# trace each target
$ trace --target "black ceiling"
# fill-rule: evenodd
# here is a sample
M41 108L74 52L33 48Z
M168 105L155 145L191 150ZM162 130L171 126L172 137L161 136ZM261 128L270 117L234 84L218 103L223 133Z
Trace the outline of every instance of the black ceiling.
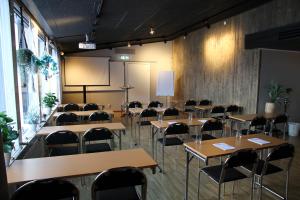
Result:
M97 49L125 46L129 40L134 44L170 40L194 30L215 22L237 14L244 11L251 9L271 0L211 0L207 1L201 0L49 0L45 1L37 0L22 0L32 13L40 24L44 27L45 21L47 24L45 30L50 36L59 46L64 52L74 52L79 51L77 42L84 41L84 34L96 31L92 35L93 40L97 43ZM152 37L149 33L150 27L155 28L155 33Z

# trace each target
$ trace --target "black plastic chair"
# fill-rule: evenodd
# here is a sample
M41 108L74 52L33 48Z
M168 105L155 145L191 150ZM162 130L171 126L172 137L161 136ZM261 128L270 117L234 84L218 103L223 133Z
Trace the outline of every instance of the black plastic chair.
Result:
M157 101L153 101L149 103L148 108L156 108L164 106L163 105L161 102Z
M290 169L294 155L295 149L293 145L291 144L284 144L275 148L270 152L265 160L260 160L259 159L258 164L254 175L259 177L260 193L260 198L258 199L262 199L262 195L263 179L264 176L286 171L285 193L285 196L281 199L288 199L288 193L289 175ZM286 162L286 166L287 165L285 169L283 169L270 162L275 161L282 160L284 159L288 159L288 162ZM246 165L244 165L244 169L250 170L254 167L250 164Z
M192 135L192 138L197 139L203 141L205 140L216 139L216 137L212 135L217 131L221 131L221 136L223 136L224 127L222 122L219 120L208 120L202 125L200 130L200 134L196 135Z
M225 108L222 106L214 106L211 110L210 115L211 113L211 117L219 119L224 119L225 113Z
M114 147L113 140L114 142L114 134L109 129L100 127L98 128L93 128L86 131L82 137L82 146L83 152L87 153L102 152L107 151L111 151ZM102 141L105 140L110 140L111 145L110 145L107 143L90 143L93 142L97 142Z
M92 200L116 200L120 199L125 200L146 200L147 190L147 179L143 172L139 169L132 167L125 167L119 168L110 169L99 174L95 179L92 185L91 194L92 192ZM141 186L141 196L138 192L135 187L137 186Z
M220 200L221 198L221 185L227 182L235 181L247 178L252 178L251 191L251 197L250 197L252 200L252 194L254 182L253 179L256 168L257 160L258 156L256 152L251 149L243 149L235 152L228 157L223 164L214 166L205 167L200 170L199 175L199 182L200 184L200 182L201 172L205 174L211 178L214 182L218 184L218 199ZM236 169L237 167L241 167L245 165L250 165L248 164L252 165L251 174L252 175L248 175L243 173ZM198 189L198 200L199 198L200 189ZM198 187L199 188L201 187L199 183Z
M111 118L109 114L105 112L98 112L100 111L92 113L89 117L89 121L111 121Z
M250 121L248 129L241 130L241 134L244 135L251 134L255 134L265 132L267 122L266 118L258 116L251 120L251 123Z
M211 105L212 103L210 100L204 99L200 101L199 104L200 106Z
M142 103L138 101L133 101L129 103L128 107L131 108L142 108Z
M172 123L174 124L170 124L165 130L162 137L157 139L157 142L161 143L162 149L162 169L164 172L164 154L165 146L176 146L181 145L183 144L183 140L177 136L182 135L188 135L189 133L189 128L187 124L183 123Z
M270 134L271 136L275 135L279 135L281 132L283 136L284 141L285 139L287 126L288 124L288 118L284 113L283 115L279 115L274 119L272 120L270 130ZM279 124L283 124L283 131L281 131L278 127L278 125L281 125Z
M56 125L58 126L63 125L74 124L78 122L78 116L76 114L72 113L63 113L59 115L56 119Z
M144 109L139 115L137 123L138 127L138 132L139 136L138 141L139 139L139 145L140 143L140 132L141 132L140 130L142 126L151 126L151 123L150 118L156 118L158 117L158 115L157 111L151 108L147 108L149 109ZM156 119L152 119L154 120ZM150 130L151 132L151 129Z
M185 108L185 112L194 112L195 111L194 106L198 105L196 104L198 103L194 100L191 99L186 101L184 106Z
M79 198L79 190L71 183L65 180L49 179L45 179L47 180L38 180L29 182L23 185L17 189L13 195L12 194L11 200L62 200L60 199L69 200L78 200Z
M229 114L238 114L240 111L240 107L236 105L229 105L226 109L226 111L225 112Z
M72 111L79 111L80 109L79 105L72 103L68 103L70 104L66 104L63 108L64 113L65 112Z
M86 111L95 110L99 110L99 106L97 104L93 103L87 103L89 104L85 104L83 107L83 110Z
M176 117L176 119L179 115L179 110L175 108L171 107L173 108L168 108L164 111L162 116L164 117L162 118L169 117Z
M60 131L54 132L50 134L45 138L45 142L48 147L49 151L49 156L58 156L67 155L78 154L79 152L79 139L77 135L74 132L66 130L67 131Z

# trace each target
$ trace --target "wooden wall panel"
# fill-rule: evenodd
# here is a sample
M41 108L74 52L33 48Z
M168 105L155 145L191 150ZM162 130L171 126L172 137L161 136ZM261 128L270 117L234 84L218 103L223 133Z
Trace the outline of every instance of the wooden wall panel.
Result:
M212 25L209 29L205 28L196 31L189 34L185 40L182 37L175 40L173 44L173 68L175 72L175 92L174 101L184 101L190 98L199 99L206 98L210 99L217 104L237 104L244 107L245 112L256 112L259 78L259 71L260 53L258 49L252 50L244 50L244 38L245 34L253 33L259 31L300 21L300 0L275 0L262 6L226 20L227 24L225 27L223 21Z

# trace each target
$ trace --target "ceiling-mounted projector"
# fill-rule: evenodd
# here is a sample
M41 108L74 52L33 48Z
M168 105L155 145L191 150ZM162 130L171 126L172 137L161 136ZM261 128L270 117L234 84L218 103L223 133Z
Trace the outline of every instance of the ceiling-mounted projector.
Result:
M86 36L86 41L84 42L80 42L79 45L79 49L96 49L96 44L92 42L89 41L89 39L88 34L84 35Z

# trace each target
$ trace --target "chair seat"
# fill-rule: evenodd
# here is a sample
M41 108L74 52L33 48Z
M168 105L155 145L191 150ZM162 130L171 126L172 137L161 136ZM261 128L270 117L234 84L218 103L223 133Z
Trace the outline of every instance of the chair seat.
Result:
M201 171L205 173L214 180L214 181L219 182L222 169L222 165L216 165L218 166L213 166L202 168ZM225 176L223 182L228 182L243 179L248 177L244 174L233 168L228 168L230 169L226 169Z
M169 146L182 145L183 143L183 141L177 137L168 137L170 138L166 138L165 142L165 146ZM162 144L163 144L163 138L159 138L158 141L159 142Z
M116 200L120 199L125 200L140 200L139 195L138 196L136 189L135 191L135 187L124 187L120 188L112 189L100 191L99 190L96 194L96 199L103 200Z
M50 152L50 156L58 156L69 155L78 154L79 152L79 151L78 147L54 147L56 148L51 148Z
M194 112L194 109L190 108L187 108L183 111L186 112Z
M281 168L269 163L267 167L266 175L271 174L272 174L283 171L283 169L281 169ZM257 165L256 173L257 175L261 175L265 162L264 160L259 160L259 161ZM250 171L252 171L253 165L245 165L247 166L242 166L245 168Z
M199 139L203 140L201 141L208 140L215 139L217 138L209 134L202 134L202 138L200 135L194 135L190 136L194 139L197 139L199 136Z
M248 129L243 129L242 131L241 129L241 133L242 135L253 134L258 134L264 132L263 130L250 130L248 133Z
M99 143L95 144L86 144L85 147L86 151L84 152L88 153L103 152L107 151L111 151L111 148L109 144L107 143Z
M142 122L137 122L138 126L140 123L140 126L150 126L151 124L151 122L149 121L140 121Z

